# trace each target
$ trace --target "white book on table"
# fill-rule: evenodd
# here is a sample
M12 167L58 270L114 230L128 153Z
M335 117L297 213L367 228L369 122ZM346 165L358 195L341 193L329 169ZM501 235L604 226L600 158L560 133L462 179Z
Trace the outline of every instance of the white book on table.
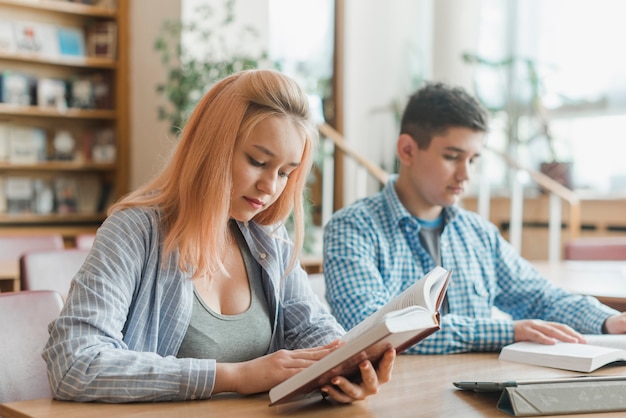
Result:
M501 360L581 372L591 372L609 364L617 362L626 362L626 335L585 335L587 343L583 344L559 342L553 345L548 345L530 342L518 342L505 346L500 353L499 359Z

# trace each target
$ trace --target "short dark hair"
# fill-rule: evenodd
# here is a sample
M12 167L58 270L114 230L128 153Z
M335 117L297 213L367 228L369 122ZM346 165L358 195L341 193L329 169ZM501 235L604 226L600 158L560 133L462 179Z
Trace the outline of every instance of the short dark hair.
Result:
M427 84L411 95L402 116L400 133L410 135L422 149L428 148L433 135L444 135L449 127L465 127L478 132L487 132L488 115L486 109L473 97L462 88L450 86L440 82L433 82Z

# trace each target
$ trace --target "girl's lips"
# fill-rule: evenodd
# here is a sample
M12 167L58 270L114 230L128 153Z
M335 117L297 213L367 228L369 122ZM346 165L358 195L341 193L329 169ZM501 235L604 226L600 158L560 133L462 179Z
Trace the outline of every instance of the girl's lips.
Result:
M243 198L247 201L248 201L248 203L256 209L260 209L264 204L263 202L259 200L246 197Z

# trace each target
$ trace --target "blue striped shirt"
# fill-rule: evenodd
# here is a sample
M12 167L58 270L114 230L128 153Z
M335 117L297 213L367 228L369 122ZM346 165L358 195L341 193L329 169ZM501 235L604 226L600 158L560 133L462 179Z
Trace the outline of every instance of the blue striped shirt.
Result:
M64 400L118 402L153 401L200 399L210 397L214 386L216 363L213 359L175 358L192 316L193 285L189 275L177 268L177 253L165 257L161 250L163 236L159 227L159 215L155 210L134 208L114 213L100 227L92 250L72 282L67 301L59 317L49 325L50 337L42 355L47 363L50 384L55 398ZM299 266L283 279L293 248L284 228L263 227L251 222L239 226L252 254L263 268L262 280L272 322L272 339L268 353L284 348L292 349L318 346L331 342L345 332L311 290L306 273Z
M554 286L538 273L529 262L523 259L501 235L495 226L474 213L452 205L443 211L445 225L440 238L442 266L453 272L447 293L447 303L442 315L442 329L410 349L409 353L433 354L478 351L497 351L514 340L513 321L493 314L493 306L507 313L515 320L526 319L540 319L565 323L582 333L601 333L602 323L610 316L618 312L598 302L595 298L571 294ZM324 272L326 284L326 296L334 314L346 329L350 329L435 267L435 263L419 239L419 223L400 202L394 188L397 177L393 177L380 193L360 200L334 214L324 230Z

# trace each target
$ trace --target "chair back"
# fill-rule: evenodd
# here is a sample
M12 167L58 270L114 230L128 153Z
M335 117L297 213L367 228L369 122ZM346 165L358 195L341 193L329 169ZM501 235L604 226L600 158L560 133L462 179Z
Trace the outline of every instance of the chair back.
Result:
M78 234L75 238L75 244L76 248L85 249L90 249L93 245L95 238L96 234L83 233L85 234Z
M20 281L22 290L53 290L59 292L65 299L69 290L71 281L82 265L90 250L73 248L71 249L63 249L31 251L24 253L20 259Z
M43 235L23 236L0 236L0 260L13 260L18 261L21 255L27 251L49 249L60 249L64 248L64 244L62 236L59 234L41 234Z
M61 296L55 291L24 291L0 294L0 403L51 397L51 392L47 377L46 365L41 354L48 338L48 324L59 315L63 302Z
M564 258L568 260L603 261L626 261L626 237L616 236L612 237L581 237L566 243Z

